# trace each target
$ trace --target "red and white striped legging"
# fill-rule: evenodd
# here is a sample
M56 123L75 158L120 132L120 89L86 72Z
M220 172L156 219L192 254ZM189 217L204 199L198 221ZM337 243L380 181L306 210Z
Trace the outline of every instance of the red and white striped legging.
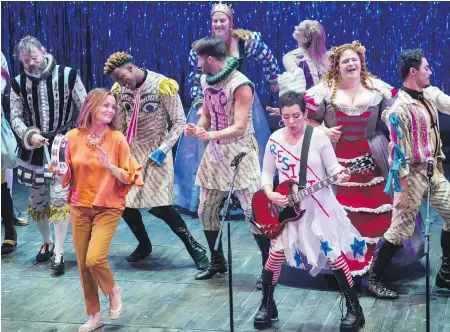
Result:
M279 278L281 271L281 267L286 258L283 250L277 251L273 251L275 250L271 249L275 247L276 240L272 238L271 243L271 247L269 253L269 257L265 265L265 269L272 272L273 274L272 284L275 285ZM345 260L343 255L341 254L336 261L332 262L328 259L329 266L334 270L343 269L350 287L354 285L353 279L346 260Z

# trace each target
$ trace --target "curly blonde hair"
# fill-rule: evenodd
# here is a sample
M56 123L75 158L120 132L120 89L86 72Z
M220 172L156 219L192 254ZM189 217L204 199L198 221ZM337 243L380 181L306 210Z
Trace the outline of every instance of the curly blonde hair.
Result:
M117 52L113 54L109 56L109 57L105 63L104 72L106 75L110 75L115 69L124 65L128 63L132 62L133 56L125 52Z
M331 103L333 103L336 95L340 78L339 62L342 55L346 50L351 50L358 54L360 60L361 66L361 71L360 76L361 84L367 89L373 91L378 90L368 85L368 80L370 77L375 78L375 76L368 71L366 66L365 47L361 45L359 41L353 41L352 43L344 44L340 46L334 47L331 48L328 58L329 65L329 69L326 75L321 79L331 88Z

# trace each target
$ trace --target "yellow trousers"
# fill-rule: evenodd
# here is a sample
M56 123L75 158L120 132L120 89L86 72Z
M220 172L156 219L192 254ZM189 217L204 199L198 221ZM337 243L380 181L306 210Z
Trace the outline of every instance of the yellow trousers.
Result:
M100 311L100 305L98 293L99 286L103 293L106 296L110 293L115 284L114 278L107 259L111 241L116 230L123 211L119 209L100 207L84 207L70 206L70 218L72 225L73 241L76 254L80 278L84 294L87 314L91 315Z

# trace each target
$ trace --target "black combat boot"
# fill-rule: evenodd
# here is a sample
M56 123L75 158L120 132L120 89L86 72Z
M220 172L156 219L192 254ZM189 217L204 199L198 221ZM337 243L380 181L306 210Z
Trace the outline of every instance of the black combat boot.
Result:
M362 308L359 302L357 293L354 284L351 288L350 286L343 269L339 269L337 270L333 270L335 276L339 284L344 297L345 297L347 310L346 316L341 318L340 331L351 332L356 332L365 325L365 319Z
M214 250L215 245L217 237L218 237L219 231L204 231L210 250L211 254L211 260L206 269L196 274L195 279L198 280L202 280L211 279L215 274L219 273L223 273L227 272L227 263L225 258L223 254L222 245L221 239L218 248L218 250Z
M272 326L273 321L278 321L278 313L276 305L273 297L274 291L276 285L272 285L273 276L273 272L263 269L262 276L262 291L263 295L260 307L254 318L254 327L257 329L266 329Z
M442 230L441 236L442 259L442 263L439 271L436 276L436 286L440 288L446 288L450 290L450 232Z

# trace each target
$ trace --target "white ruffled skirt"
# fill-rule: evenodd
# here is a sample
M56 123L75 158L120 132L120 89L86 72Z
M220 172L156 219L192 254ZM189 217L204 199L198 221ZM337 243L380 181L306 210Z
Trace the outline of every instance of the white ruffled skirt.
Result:
M338 202L330 188L325 188L306 198L301 203L301 208L306 210L303 216L300 220L288 223L281 234L272 242L274 247L271 249L275 251L283 250L288 264L294 267L310 270L311 276L316 276L323 268L327 267L327 259L334 263L342 253L348 260L353 260L364 261L365 254L367 250L366 244L357 230L351 223L346 212Z

